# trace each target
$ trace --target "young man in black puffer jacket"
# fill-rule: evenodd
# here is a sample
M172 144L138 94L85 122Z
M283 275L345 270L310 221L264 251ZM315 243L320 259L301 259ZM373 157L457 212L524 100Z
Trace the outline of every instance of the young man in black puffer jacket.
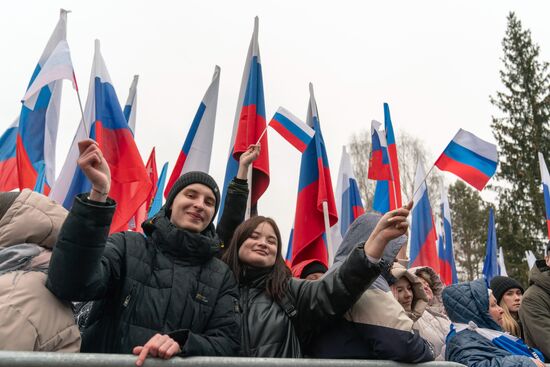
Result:
M227 266L217 258L221 242L217 236L212 222L219 205L219 190L213 178L203 172L190 172L181 176L171 189L165 205L157 215L143 224L146 237L134 232L122 232L108 236L109 228L115 208L115 202L107 196L110 186L110 169L97 144L90 139L79 143L80 153L79 166L92 183L91 193L78 195L62 229L51 260L47 286L59 298L74 301L100 300L92 309L89 324L83 334L82 352L131 353L139 355L137 364L141 365L148 355L167 359L175 355L190 356L194 355L229 356L238 353L240 341L240 329L237 286L232 273ZM244 153L241 157L238 177L242 177L250 164L260 154L257 146ZM246 198L243 207L232 213L238 219L220 221L233 225L243 219L246 206ZM224 236L231 236L233 228L224 228Z

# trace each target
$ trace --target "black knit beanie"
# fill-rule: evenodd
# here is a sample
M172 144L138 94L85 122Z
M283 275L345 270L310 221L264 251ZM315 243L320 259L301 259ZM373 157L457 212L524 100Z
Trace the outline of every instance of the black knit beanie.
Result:
M490 289L492 290L495 297L499 304L504 294L510 289L516 288L520 289L523 294L524 290L521 284L514 279L509 277L503 276L497 276L491 279L490 285Z
M316 273L326 273L328 269L327 268L327 267L320 262L316 261L315 261L305 266L301 273L300 277L301 279L305 279L308 275Z
M188 172L179 177L172 187L167 197L165 204L165 209L166 214L170 219L171 213L171 207L175 198L179 192L187 186L195 183L199 183L204 185L208 187L213 191L216 201L214 214L212 218L216 216L220 203L220 196L219 189L215 181L211 176L206 173L199 171L191 171L193 172Z
M19 192L0 192L0 219L2 219L5 214L19 195L21 193Z

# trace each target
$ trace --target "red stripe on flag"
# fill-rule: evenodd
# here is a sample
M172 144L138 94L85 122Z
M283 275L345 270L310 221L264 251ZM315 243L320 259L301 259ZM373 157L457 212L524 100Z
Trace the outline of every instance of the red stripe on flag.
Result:
M402 207L403 206L401 192L400 175L396 145L391 143L388 147L388 153L391 164L391 168L393 175L393 186L390 185L390 188L395 191L395 195L397 202L393 199L395 206L391 210ZM393 190L392 195L393 197Z
M288 131L285 126L278 121L274 119L270 121L270 126L273 128L291 144L302 153L307 149L307 145L295 135Z
M13 157L1 162L0 163L0 191L10 191L14 189L17 189L19 185L18 181L17 166L17 161L15 157Z
M172 187L177 180L181 175L182 170L186 160L187 155L185 154L183 150L180 150L180 153L178 157L175 165L164 191L164 197L167 198L170 191Z
M473 167L454 160L444 154L442 154L436 162L435 165L442 170L448 171L455 174L474 187L479 190L482 190L490 179L491 178L487 176L482 172Z
M420 249L418 254L414 261L409 267L427 266L431 267L437 273L439 273L439 260L436 249L436 236L435 227L432 219L432 227Z

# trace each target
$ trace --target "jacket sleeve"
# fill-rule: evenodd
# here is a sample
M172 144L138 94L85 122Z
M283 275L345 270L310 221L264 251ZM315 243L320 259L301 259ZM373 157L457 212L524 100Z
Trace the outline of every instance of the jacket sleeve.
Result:
M225 199L223 211L217 229L217 233L223 244L222 250L224 250L228 247L234 232L238 225L239 225L244 221L249 191L247 180L242 180L235 177L230 183L227 190L227 195Z
M541 351L547 359L550 357L550 343L548 342L550 339L550 318L548 315L549 309L547 304L539 297L534 297L528 296L523 298L519 313L524 333L528 335L527 339L533 346Z
M367 345L371 344L378 359L385 359L408 363L420 363L434 360L434 354L432 346L415 331L410 332L402 330L381 327L373 325L366 325L370 332L360 333L367 343Z
M297 323L300 334L305 335L319 327L338 319L349 309L380 274L380 266L369 261L364 252L363 243L354 249L336 270L328 273L321 280L313 281L290 279L290 291L295 301L298 314L293 322Z
M46 285L49 290L61 299L72 301L86 301L104 298L114 288L116 280L120 280L121 267L125 242L123 232L108 237L109 229L115 209L115 202L110 199L104 204L93 202L86 199L84 193L76 197L73 206L62 227L50 261L48 277Z
M191 332L190 330L180 330L167 334L179 343L181 348L180 356L233 356L237 355L240 349L240 336L241 326L238 302L238 290L236 282L231 271L227 270L223 281L223 285L216 303L215 308L205 329L205 332L201 334Z
M448 340L446 347L446 360L464 364L469 367L537 367L530 357L513 355L499 348L488 340L476 334L472 331L465 330L457 334Z

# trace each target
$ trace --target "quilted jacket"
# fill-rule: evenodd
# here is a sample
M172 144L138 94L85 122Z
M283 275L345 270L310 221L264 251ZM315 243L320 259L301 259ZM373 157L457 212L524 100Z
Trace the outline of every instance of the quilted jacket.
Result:
M484 337L472 330L467 329L456 333L451 332L447 338L446 353L446 360L464 364L470 367L535 367L536 365L530 358L523 356L516 356L505 350L500 348ZM461 283L449 286L443 291L443 300L445 308L450 319L454 323L468 324L472 320L478 327L502 331L501 327L492 319L489 313L489 301L488 290L484 279L479 279L471 282Z

